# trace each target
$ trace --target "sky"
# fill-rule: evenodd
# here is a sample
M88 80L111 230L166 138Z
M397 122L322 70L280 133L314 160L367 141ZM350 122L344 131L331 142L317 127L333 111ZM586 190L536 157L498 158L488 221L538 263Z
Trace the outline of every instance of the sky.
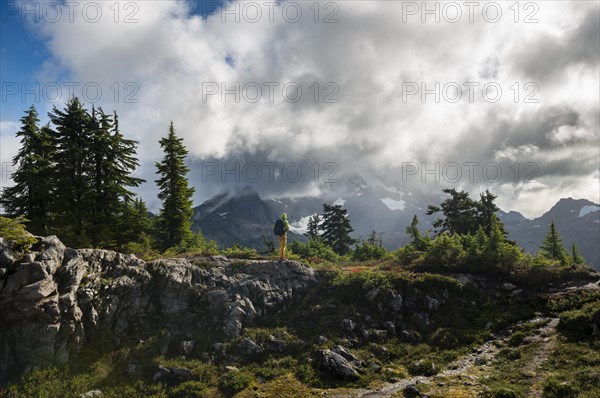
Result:
M139 142L140 169L135 173L148 181L137 190L153 211L161 207L156 196L154 163L162 157L159 139L167 133L170 120L189 149L190 181L196 188L195 205L228 187L249 184L266 197L317 195L348 189L355 184L377 185L424 202L438 196L443 188L465 189L475 195L488 188L497 195L500 208L519 211L531 218L542 214L563 197L584 198L600 203L600 5L599 1L471 2L351 1L247 1L219 3L212 1L37 1L2 2L0 65L2 92L0 115L0 156L3 186L10 185L11 160L20 145L14 135L23 112L34 103L44 124L53 105L60 108L72 93L87 104L118 112L122 131Z

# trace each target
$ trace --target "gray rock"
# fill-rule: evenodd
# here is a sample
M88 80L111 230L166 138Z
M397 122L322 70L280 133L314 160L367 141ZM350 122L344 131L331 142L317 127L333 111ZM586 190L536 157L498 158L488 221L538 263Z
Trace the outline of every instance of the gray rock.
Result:
M406 386L403 391L403 397L407 398L411 398L420 397L421 395L418 389L415 385L411 384L407 386Z
M158 381L163 380L169 376L170 376L171 372L169 369L161 365L158 365L157 371L155 373L153 377L154 382Z
M188 340L186 341L181 341L179 344L179 350L181 354L187 357L189 357L191 354L194 348L195 344L195 340Z
M348 319L343 319L341 322L341 327L344 332L348 334L350 334L355 331L356 325L352 320Z
M262 348L255 342L249 338L244 338L237 346L240 355L247 360L254 360L261 356L264 352L263 348Z
M340 345L336 345L330 350L340 355L349 361L357 361L358 359L346 348L345 347Z
M379 295L380 289L376 287L376 288L371 289L365 296L365 298L369 301L374 301L377 297Z
M327 338L323 336L319 336L317 340L318 344L323 344L327 342L328 340Z
M194 378L192 371L186 368L180 367L172 367L168 370L170 370L171 375L179 381L184 382L182 381L187 381L195 379Z
M502 284L502 289L506 291L511 291L516 289L517 288L514 284L506 282Z
M393 312L399 312L401 309L403 303L403 299L401 295L400 294L396 294L392 291L388 289L388 294L393 297L392 298L389 305Z
M399 337L404 341L410 343L417 343L421 340L420 339L419 333L413 330L405 330L400 333Z
M429 296L426 296L427 304L428 311L435 312L439 309L440 305L440 301L436 299Z
M318 360L318 366L328 371L335 376L345 379L351 380L355 380L360 377L358 372L355 367L351 364L341 355L330 350L320 350L317 352Z
M392 336L396 335L396 327L393 321L385 321L383 324L384 328L385 328L390 336Z

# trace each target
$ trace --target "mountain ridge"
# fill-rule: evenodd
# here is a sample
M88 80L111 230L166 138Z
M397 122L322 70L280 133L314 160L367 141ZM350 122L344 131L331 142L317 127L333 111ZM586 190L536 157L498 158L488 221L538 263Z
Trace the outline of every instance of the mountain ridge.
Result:
M361 187L349 194L336 196L264 199L249 186L237 191L219 194L194 208L194 231L201 230L208 239L214 239L223 247L236 243L259 249L264 248L263 236L272 240L272 224L283 212L287 212L291 227L289 239L307 240L303 235L309 215L321 213L323 203L342 202L349 214L356 238L364 239L373 229L382 234L383 245L389 250L394 250L407 243L408 239L404 231L416 213L419 218L421 230L432 230L432 224L436 216L425 215L426 207L404 195L379 188ZM539 248L550 225L553 220L566 248L570 250L572 243L576 244L589 265L600 270L600 250L597 244L600 238L600 205L586 199L562 198L541 216L531 219L514 210L498 211L498 217L505 225L509 237L527 251L534 251ZM392 195L391 202L404 207L393 209L383 201Z

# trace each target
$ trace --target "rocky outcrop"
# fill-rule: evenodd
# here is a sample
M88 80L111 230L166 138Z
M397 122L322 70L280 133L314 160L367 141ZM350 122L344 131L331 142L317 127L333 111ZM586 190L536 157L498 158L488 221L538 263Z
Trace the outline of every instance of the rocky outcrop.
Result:
M5 384L8 378L54 363L63 363L88 340L101 334L111 336L118 342L176 318L201 328L216 328L229 337L238 336L244 325L260 317L283 309L310 287L317 283L317 277L311 268L299 262L249 261L231 261L222 256L188 259L161 259L147 263L133 256L104 250L67 248L54 236L40 238L30 253L19 257L0 237L0 385ZM193 349L193 342L183 340L178 348L186 355Z

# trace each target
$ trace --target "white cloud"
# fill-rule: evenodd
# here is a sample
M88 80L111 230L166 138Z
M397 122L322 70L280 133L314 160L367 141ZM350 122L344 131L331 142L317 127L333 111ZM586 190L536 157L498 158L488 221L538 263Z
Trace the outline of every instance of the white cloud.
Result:
M202 22L202 17L191 15L185 1L139 2L138 24L115 23L108 17L93 25L79 18L73 23L48 24L43 27L53 59L45 70L47 80L65 69L76 82L97 82L106 88L115 82L139 84L138 104L113 103L105 97L104 108L118 108L122 129L140 141L140 156L148 166L142 173L152 181L152 162L160 158L159 138L165 134L171 119L178 133L183 136L193 158L227 157L234 153L264 153L269 159L292 160L316 156L340 163L340 172L369 170L376 174L389 174L405 162L484 161L496 158L520 162L552 156L564 157L572 150L589 157L598 147L570 148L570 140L585 139L591 144L598 144L597 106L599 98L597 68L563 64L559 80L538 83L537 104L522 103L525 96L533 91L523 87L530 79L514 57L523 57L523 45L548 37L569 39L574 23L580 22L587 13L597 11L598 4L540 3L539 24L514 23L508 3L504 4L501 23L486 23L478 9L474 23L465 22L468 14L465 8L462 23L419 23L419 15L402 22L403 2L337 2L339 23L315 23L309 3L303 3L303 17L298 23L287 23L280 15L285 2L275 8L275 22L268 21L268 9L263 8L263 18L257 23L222 21L219 13ZM579 125L559 125L538 134L547 144L565 144L564 152L527 141L511 128L542 109L567 104L579 113ZM548 208L558 195L591 194L587 185L598 167L571 177L567 187L558 179L543 181L545 195L536 194L536 206ZM263 89L263 97L258 103L234 102L229 94L224 103L213 96L205 104L202 97L203 83L225 84L228 88L256 81ZM461 102L434 101L430 94L424 104L416 94L403 101L403 82L424 83L428 89L455 82L463 89ZM527 191L510 184L498 189L508 209L524 209L523 201L531 197ZM295 81L302 85L303 99L293 105L282 99L281 85ZM481 88L492 79L502 87L502 98L496 103L483 100ZM322 103L326 82L336 83L338 103ZM264 82L279 82L274 103L269 102ZM317 81L322 89L319 103L314 103L311 85ZM479 82L472 104L466 82ZM518 82L519 103L515 103L514 83ZM599 200L597 191L589 199ZM406 189L416 193L424 188ZM225 59L233 59L233 68Z

